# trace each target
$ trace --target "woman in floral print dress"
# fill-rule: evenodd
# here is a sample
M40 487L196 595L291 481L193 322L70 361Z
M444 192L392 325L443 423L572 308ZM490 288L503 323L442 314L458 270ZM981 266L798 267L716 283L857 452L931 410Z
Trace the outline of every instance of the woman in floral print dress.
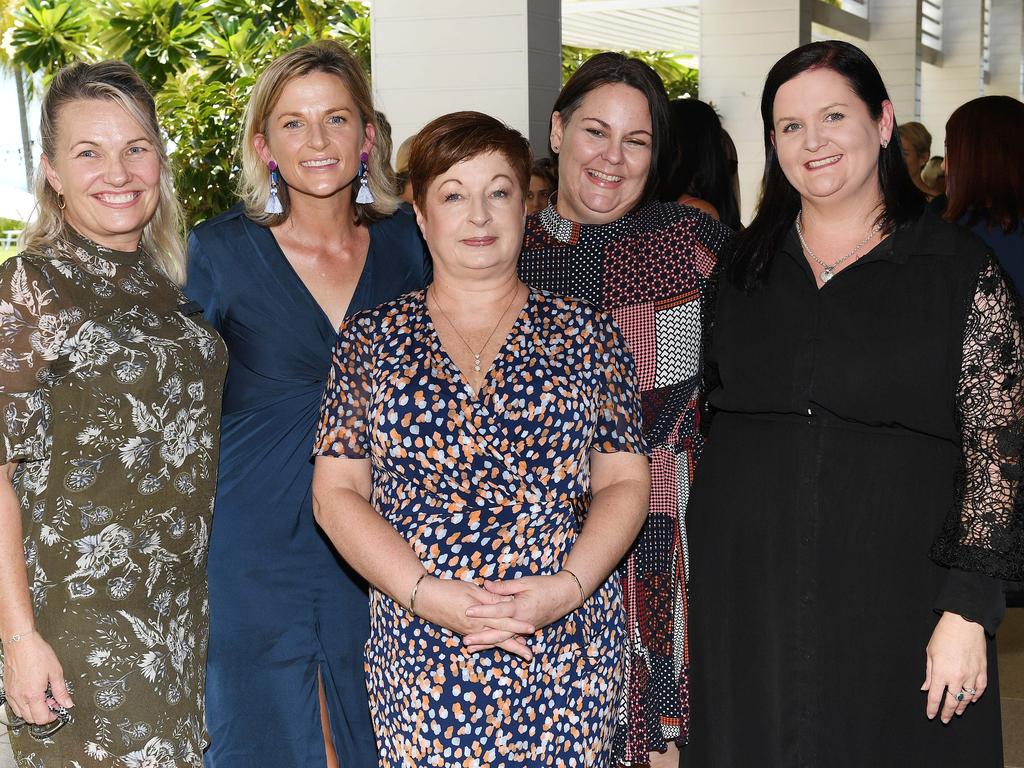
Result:
M382 767L504 765L604 768L609 765L624 658L625 619L616 565L641 527L648 502L649 475L631 357L611 318L589 305L529 288L516 277L530 167L530 148L519 134L486 115L469 111L438 118L419 132L409 159L417 218L435 262L432 285L357 315L341 328L322 412L313 485L315 515L341 553L374 586L365 666Z
M152 100L132 68L117 61L67 67L54 78L42 108L43 171L37 183L38 218L26 233L26 251L0 266L0 463L5 465L0 484L0 635L4 655L3 677L16 759L22 768L51 768L119 765L152 768L201 765L205 736L201 709L207 632L206 553L217 462L220 393L227 360L222 342L178 288L185 275L179 212ZM38 726L53 720L57 707L69 707L72 720L47 738Z

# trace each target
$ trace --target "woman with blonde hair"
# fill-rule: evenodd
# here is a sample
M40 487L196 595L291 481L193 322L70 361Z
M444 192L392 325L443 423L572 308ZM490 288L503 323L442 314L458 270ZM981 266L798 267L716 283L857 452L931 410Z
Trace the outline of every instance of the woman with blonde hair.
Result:
M55 76L42 103L42 163L36 185L37 219L25 232L25 250L0 268L0 498L0 631L6 716L19 766L120 765L201 766L205 738L202 706L207 637L206 550L216 478L219 410L227 358L222 342L179 288L186 274L181 219L152 98L135 72L121 61L70 65Z
M265 766L311 768L339 762L346 766L376 766L376 752L363 675L363 647L368 634L368 603L364 585L347 571L312 518L310 452L337 329L346 316L424 285L425 256L412 215L396 211L387 151L378 140L378 120L366 78L346 48L329 40L296 48L275 61L258 77L247 107L240 148L242 169L239 206L197 227L190 236L189 294L203 305L208 320L224 334L231 360L224 401L222 462L210 559L211 626L207 722L212 744L205 759L211 768Z

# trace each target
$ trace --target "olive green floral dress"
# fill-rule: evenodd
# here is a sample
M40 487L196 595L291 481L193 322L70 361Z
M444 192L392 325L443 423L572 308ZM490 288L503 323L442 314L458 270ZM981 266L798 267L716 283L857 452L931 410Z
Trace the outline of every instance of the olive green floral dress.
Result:
M44 743L33 741L25 728L11 739L20 768L146 767L201 766L205 737L202 708L208 625L206 556L216 479L220 401L227 360L222 340L202 319L201 310L158 271L144 252L116 253L70 233L43 256L20 255L0 265L0 464L18 461L13 483L21 503L25 555L38 631L54 648L74 697L73 721Z

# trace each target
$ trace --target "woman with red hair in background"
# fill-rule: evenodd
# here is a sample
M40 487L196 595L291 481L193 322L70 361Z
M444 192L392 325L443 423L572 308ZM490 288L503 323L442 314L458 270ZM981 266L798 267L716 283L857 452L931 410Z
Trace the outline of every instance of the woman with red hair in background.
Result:
M944 218L966 225L989 245L1003 268L1010 276L1018 294L1024 293L1024 144L1019 140L1024 133L1024 103L1007 96L986 96L969 101L953 112L946 125L946 152L945 157L947 206Z

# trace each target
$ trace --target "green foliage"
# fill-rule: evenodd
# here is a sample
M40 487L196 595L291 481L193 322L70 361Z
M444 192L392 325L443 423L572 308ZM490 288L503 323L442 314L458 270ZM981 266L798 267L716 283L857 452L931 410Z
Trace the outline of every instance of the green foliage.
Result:
M698 95L698 70L686 66L670 53L661 51L621 51L621 53L640 59L650 65L664 82L669 100L690 96L695 99ZM563 84L590 57L603 51L572 46L562 46L562 78Z
M24 0L10 17L0 17L5 49L12 54L14 63L48 81L62 66L77 60L121 59L134 66L153 91L169 144L179 192L191 225L234 205L238 169L236 150L244 107L257 73L278 55L312 40L332 37L343 41L368 72L370 64L369 10L362 3L331 0L97 0Z
M14 12L11 25L4 33L5 47L14 51L13 61L23 66L30 72L40 71L51 75L67 64L80 59L95 59L96 49L93 36L93 22L84 3L80 0L66 0L59 2L49 2L45 0L27 0Z

